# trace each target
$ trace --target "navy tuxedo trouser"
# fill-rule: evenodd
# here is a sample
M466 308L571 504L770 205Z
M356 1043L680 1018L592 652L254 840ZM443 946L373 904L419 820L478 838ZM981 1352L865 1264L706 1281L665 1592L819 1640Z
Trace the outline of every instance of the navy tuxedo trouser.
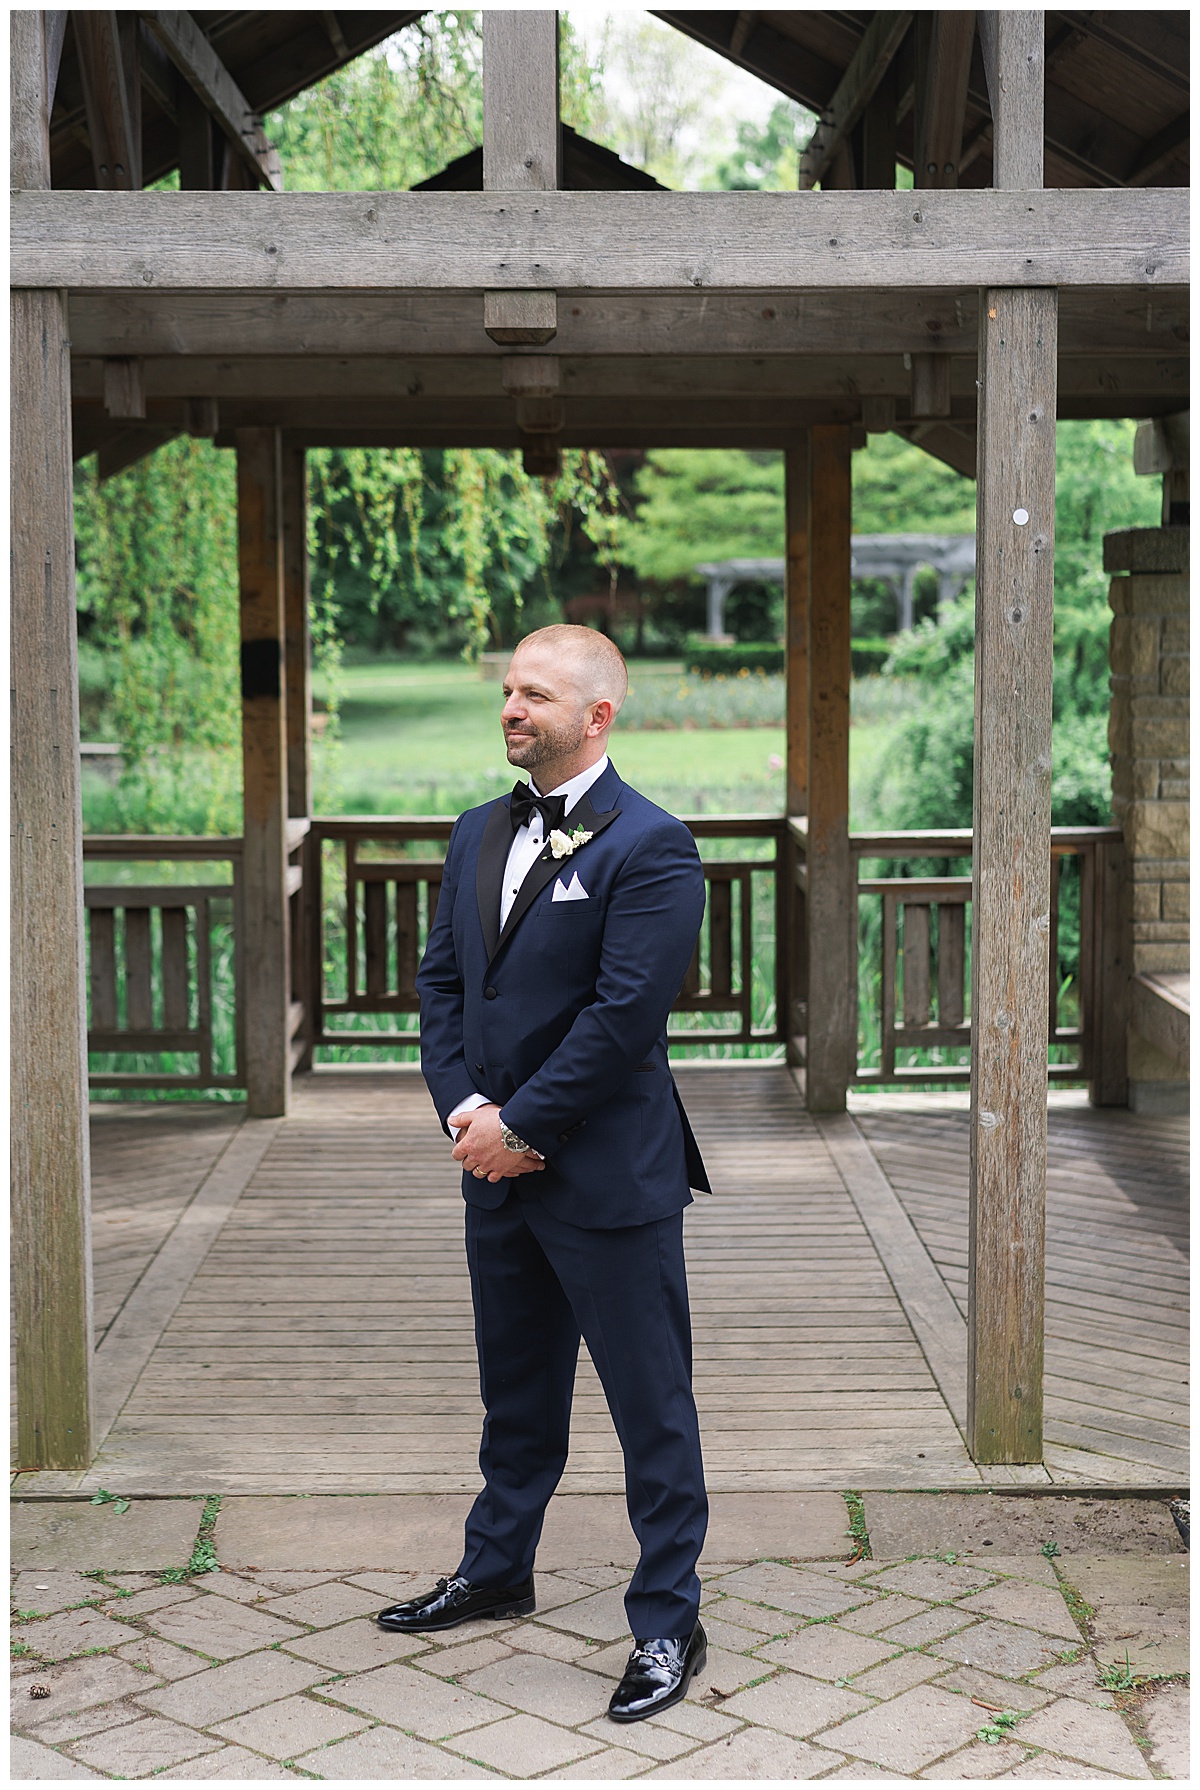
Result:
M696 1410L691 1385L691 1334L682 1238L682 1212L649 1224L606 1230L580 1228L552 1216L533 1195L513 1190L497 1210L466 1207L466 1245L472 1283L482 1396L486 1412L479 1459L485 1483L467 1519L461 1574L481 1585L512 1585L531 1573L545 1511L566 1464L576 1363L581 1333L598 1372L624 1455L628 1513L642 1553L624 1602L634 1637L689 1636L698 1618L700 1586L696 1571L708 1517Z

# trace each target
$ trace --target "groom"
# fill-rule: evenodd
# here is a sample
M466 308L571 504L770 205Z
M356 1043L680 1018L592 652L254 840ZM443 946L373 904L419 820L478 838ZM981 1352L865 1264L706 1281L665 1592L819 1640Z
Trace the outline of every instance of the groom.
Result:
M508 671L502 720L510 762L531 775L509 795L461 816L450 838L436 916L418 977L423 1074L465 1174L466 1234L485 1420L479 1461L486 1482L467 1519L463 1561L428 1594L384 1610L377 1619L387 1630L429 1633L474 1618L527 1614L535 1608L533 1565L546 1507L567 1461L572 1394L581 1334L599 1375L624 1455L627 1505L641 1556L624 1602L636 1645L608 1710L616 1722L637 1721L679 1702L706 1658L696 1568L708 1518L691 1371L691 1333L682 1239L682 1210L708 1181L668 1066L666 1022L692 956L704 909L704 877L689 830L623 783L606 755L608 733L628 689L624 660L607 637L584 627L548 626L520 642Z

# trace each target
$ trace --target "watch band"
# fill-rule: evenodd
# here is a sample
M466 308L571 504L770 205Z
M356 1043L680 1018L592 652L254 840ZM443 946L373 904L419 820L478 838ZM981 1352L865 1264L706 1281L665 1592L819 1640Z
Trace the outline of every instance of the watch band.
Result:
M530 1146L513 1131L505 1122L501 1120L501 1132L504 1148L514 1153L524 1154L530 1150Z

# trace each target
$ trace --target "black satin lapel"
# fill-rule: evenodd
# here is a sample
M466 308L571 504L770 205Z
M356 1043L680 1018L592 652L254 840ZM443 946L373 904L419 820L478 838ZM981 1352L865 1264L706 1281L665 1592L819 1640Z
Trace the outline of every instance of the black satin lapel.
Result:
M479 914L489 960L495 953L499 939L500 927L499 915L504 872L513 836L507 801L499 800L489 814L481 841L477 863L476 885Z
M569 864L573 864L575 853L566 858L556 859L547 843L541 856L536 860L524 879L504 927L499 936L496 949L506 941L523 915L552 878ZM597 815L586 793L564 821L564 830L573 831L581 827L595 837L617 818L619 809ZM586 860L588 845L579 849L580 864Z

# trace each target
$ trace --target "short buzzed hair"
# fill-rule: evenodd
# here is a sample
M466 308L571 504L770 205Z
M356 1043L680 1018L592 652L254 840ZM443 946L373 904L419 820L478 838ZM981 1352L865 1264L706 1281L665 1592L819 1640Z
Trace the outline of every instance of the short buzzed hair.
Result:
M614 711L620 711L628 690L628 674L625 660L618 647L604 634L593 628L568 624L554 624L535 631L518 642L513 655L530 645L544 646L556 653L567 655L578 669L580 693L588 703L606 699L613 703Z

